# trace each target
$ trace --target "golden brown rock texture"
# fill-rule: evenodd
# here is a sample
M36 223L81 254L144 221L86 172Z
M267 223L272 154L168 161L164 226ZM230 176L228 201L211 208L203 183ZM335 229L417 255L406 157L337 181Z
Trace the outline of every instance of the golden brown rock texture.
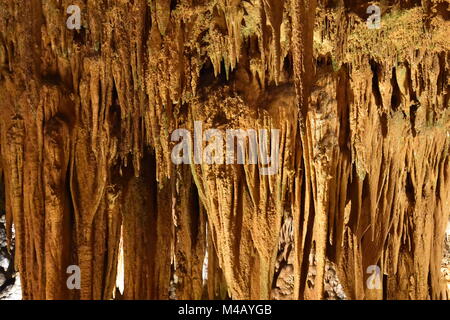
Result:
M0 132L1 168L5 192L8 232L14 223L16 235L16 266L20 273L24 299L165 299L169 298L190 299L248 299L323 299L331 261L348 299L445 299L449 297L440 269L450 202L449 2L445 0L375 1L382 9L382 29L367 29L367 0L0 0ZM194 121L203 121L205 128L280 129L280 169L276 175L263 176L256 165L177 165L172 164L170 135L176 128L193 128ZM79 31L66 28L67 6L74 4L81 7L82 27ZM66 289L66 268L70 265L81 266L81 290ZM382 290L370 290L366 285L369 265L378 265L382 272ZM119 258L124 264L124 295L115 290ZM202 270L206 251L208 255L207 283L203 285Z

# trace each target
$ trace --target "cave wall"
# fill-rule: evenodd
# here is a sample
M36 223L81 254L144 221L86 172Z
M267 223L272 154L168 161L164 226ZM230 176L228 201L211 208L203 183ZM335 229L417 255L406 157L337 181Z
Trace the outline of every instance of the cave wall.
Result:
M444 1L382 1L382 28L367 29L366 1L308 0L88 0L0 0L0 146L8 232L15 228L16 263L25 299L168 299L214 299L230 297L237 299L326 299L324 284L328 262L333 264L348 299L448 299L440 270L450 197L449 37L449 3ZM194 132L197 120L207 129L280 129L280 167L276 175L264 175L262 166L250 164L176 165L171 161L171 133L182 127ZM81 8L81 30L68 30L66 8L74 3ZM381 289L371 290L366 286L368 266L380 266L383 280ZM66 267L81 266L81 290L68 290ZM123 262L124 290L119 294L115 282ZM202 275L206 251L208 279L204 285ZM278 285L280 279L286 282L283 291Z

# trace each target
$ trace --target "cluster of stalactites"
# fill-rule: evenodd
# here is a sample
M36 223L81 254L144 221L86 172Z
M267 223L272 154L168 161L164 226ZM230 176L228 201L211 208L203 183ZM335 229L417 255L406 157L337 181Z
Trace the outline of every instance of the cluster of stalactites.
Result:
M379 264L388 276L388 297L427 298L430 274L433 299L439 296L437 267L439 243L449 194L448 121L448 46L441 40L449 23L438 17L430 22L434 36L427 37L418 7L399 17L398 28L388 28L389 36L365 30L364 20L342 8L331 10L322 1L316 14L315 1L291 0L256 0L178 1L174 8L169 0L143 1L80 1L83 23L80 31L68 30L65 23L67 1L0 1L0 47L1 147L9 228L14 220L17 238L17 263L22 276L25 298L59 298L67 294L63 275L66 264L78 262L85 276L79 297L84 298L112 298L119 260L124 262L125 298L167 298L170 283L177 283L178 297L199 299L202 295L201 273L204 255L208 249L208 297L224 296L224 290L233 298L270 298L276 263L283 259L293 266L292 298L322 298L326 257L333 259L349 298L382 298L379 292L372 294L364 288L366 266ZM175 167L171 161L170 134L178 127L190 128L197 119L216 126L260 129L274 127L281 130L280 174L263 178L254 166L209 167L205 166ZM294 244L290 257L280 257L280 234ZM407 33L417 48L404 52L404 42L393 45L390 41ZM281 228L293 221L288 235Z

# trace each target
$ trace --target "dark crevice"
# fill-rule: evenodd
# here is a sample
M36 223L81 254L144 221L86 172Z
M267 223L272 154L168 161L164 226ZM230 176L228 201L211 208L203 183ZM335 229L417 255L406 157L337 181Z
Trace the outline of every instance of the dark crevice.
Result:
M300 281L300 298L304 298L307 283L307 279L309 267L309 256L313 249L314 245L313 240L312 242L313 236L313 229L314 219L309 219L307 228L306 232L305 243L304 241L305 247L303 248L302 259ZM312 200L310 203L308 216L313 217L315 212L314 202ZM301 188L310 188L310 192L312 195L312 186L307 186L306 187L304 183ZM305 189L304 193L305 195L306 189ZM307 179L304 175L305 180Z
M417 134L417 132L415 128L416 114L418 107L418 105L414 104L410 106L410 112L409 116L411 125L411 129L413 137L415 137Z
M396 72L396 68L394 67L392 71L391 84L393 91L392 90L391 103L391 107L394 112L396 112L401 104L401 92L397 81Z
M388 298L388 275L384 274L382 276L383 283L382 287L383 291L383 300L387 300Z
M380 117L380 122L382 134L384 138L387 136L388 132L388 117L386 113L384 112L383 112Z
M73 41L77 44L82 46L85 45L86 41L86 30L83 28L79 29L81 30L74 30L73 33Z
M446 89L447 85L446 81L445 62L445 54L443 53L439 55L439 75L438 75L436 87L437 87L437 94L438 96L442 94Z
M200 224L202 219L201 218L200 213L201 215L200 208L200 201L197 187L195 183L192 183L190 190L190 202L192 206L190 212L191 212L190 229L192 235L191 239L191 243L192 247L195 247L198 239L199 229L201 226Z
M381 92L379 86L379 75L381 71L381 66L374 60L370 60L370 64L373 75L372 80L372 89L377 107L381 108L382 106L382 99Z
M292 78L293 76L293 67L292 56L293 55L289 54L285 57L283 64L283 70L288 76L288 78Z
M170 10L172 11L175 10L177 5L178 5L178 1L176 0L171 0L170 6Z
M406 186L405 191L408 199L410 203L415 203L415 191L410 172L407 173L406 182Z
M339 143L341 151L350 154L349 146L350 136L350 123L349 110L351 90L349 80L349 75L348 64L343 64L339 72L337 91L336 97L337 101L338 111L341 127L339 131Z
M200 71L199 83L199 87L207 87L211 85L217 81L218 78L220 82L222 82L226 83L225 67L223 61L221 64L221 68L220 73L216 78L214 67L209 57L203 65Z

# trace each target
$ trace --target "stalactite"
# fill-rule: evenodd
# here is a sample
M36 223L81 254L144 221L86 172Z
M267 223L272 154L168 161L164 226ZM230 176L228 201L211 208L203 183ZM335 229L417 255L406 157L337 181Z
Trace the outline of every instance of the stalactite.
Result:
M348 299L442 299L450 296L443 285L440 267L450 194L450 144L448 10L441 1L383 1L382 29L367 29L366 1L320 0L198 0L74 1L0 0L0 166L5 186L5 204L8 238L14 225L16 234L15 257L25 299L226 299L325 299L328 271L334 270ZM279 129L279 167L274 175L264 175L265 164L217 164L195 163L176 165L170 157L176 143L170 139L175 129L194 131L200 121L204 131L241 129L272 133ZM81 27L72 31L66 27L67 7L74 4L81 8ZM82 277L80 291L67 288L67 266L79 265ZM366 285L370 265L381 268L382 289L372 290ZM124 289L120 295L115 287L123 262Z

